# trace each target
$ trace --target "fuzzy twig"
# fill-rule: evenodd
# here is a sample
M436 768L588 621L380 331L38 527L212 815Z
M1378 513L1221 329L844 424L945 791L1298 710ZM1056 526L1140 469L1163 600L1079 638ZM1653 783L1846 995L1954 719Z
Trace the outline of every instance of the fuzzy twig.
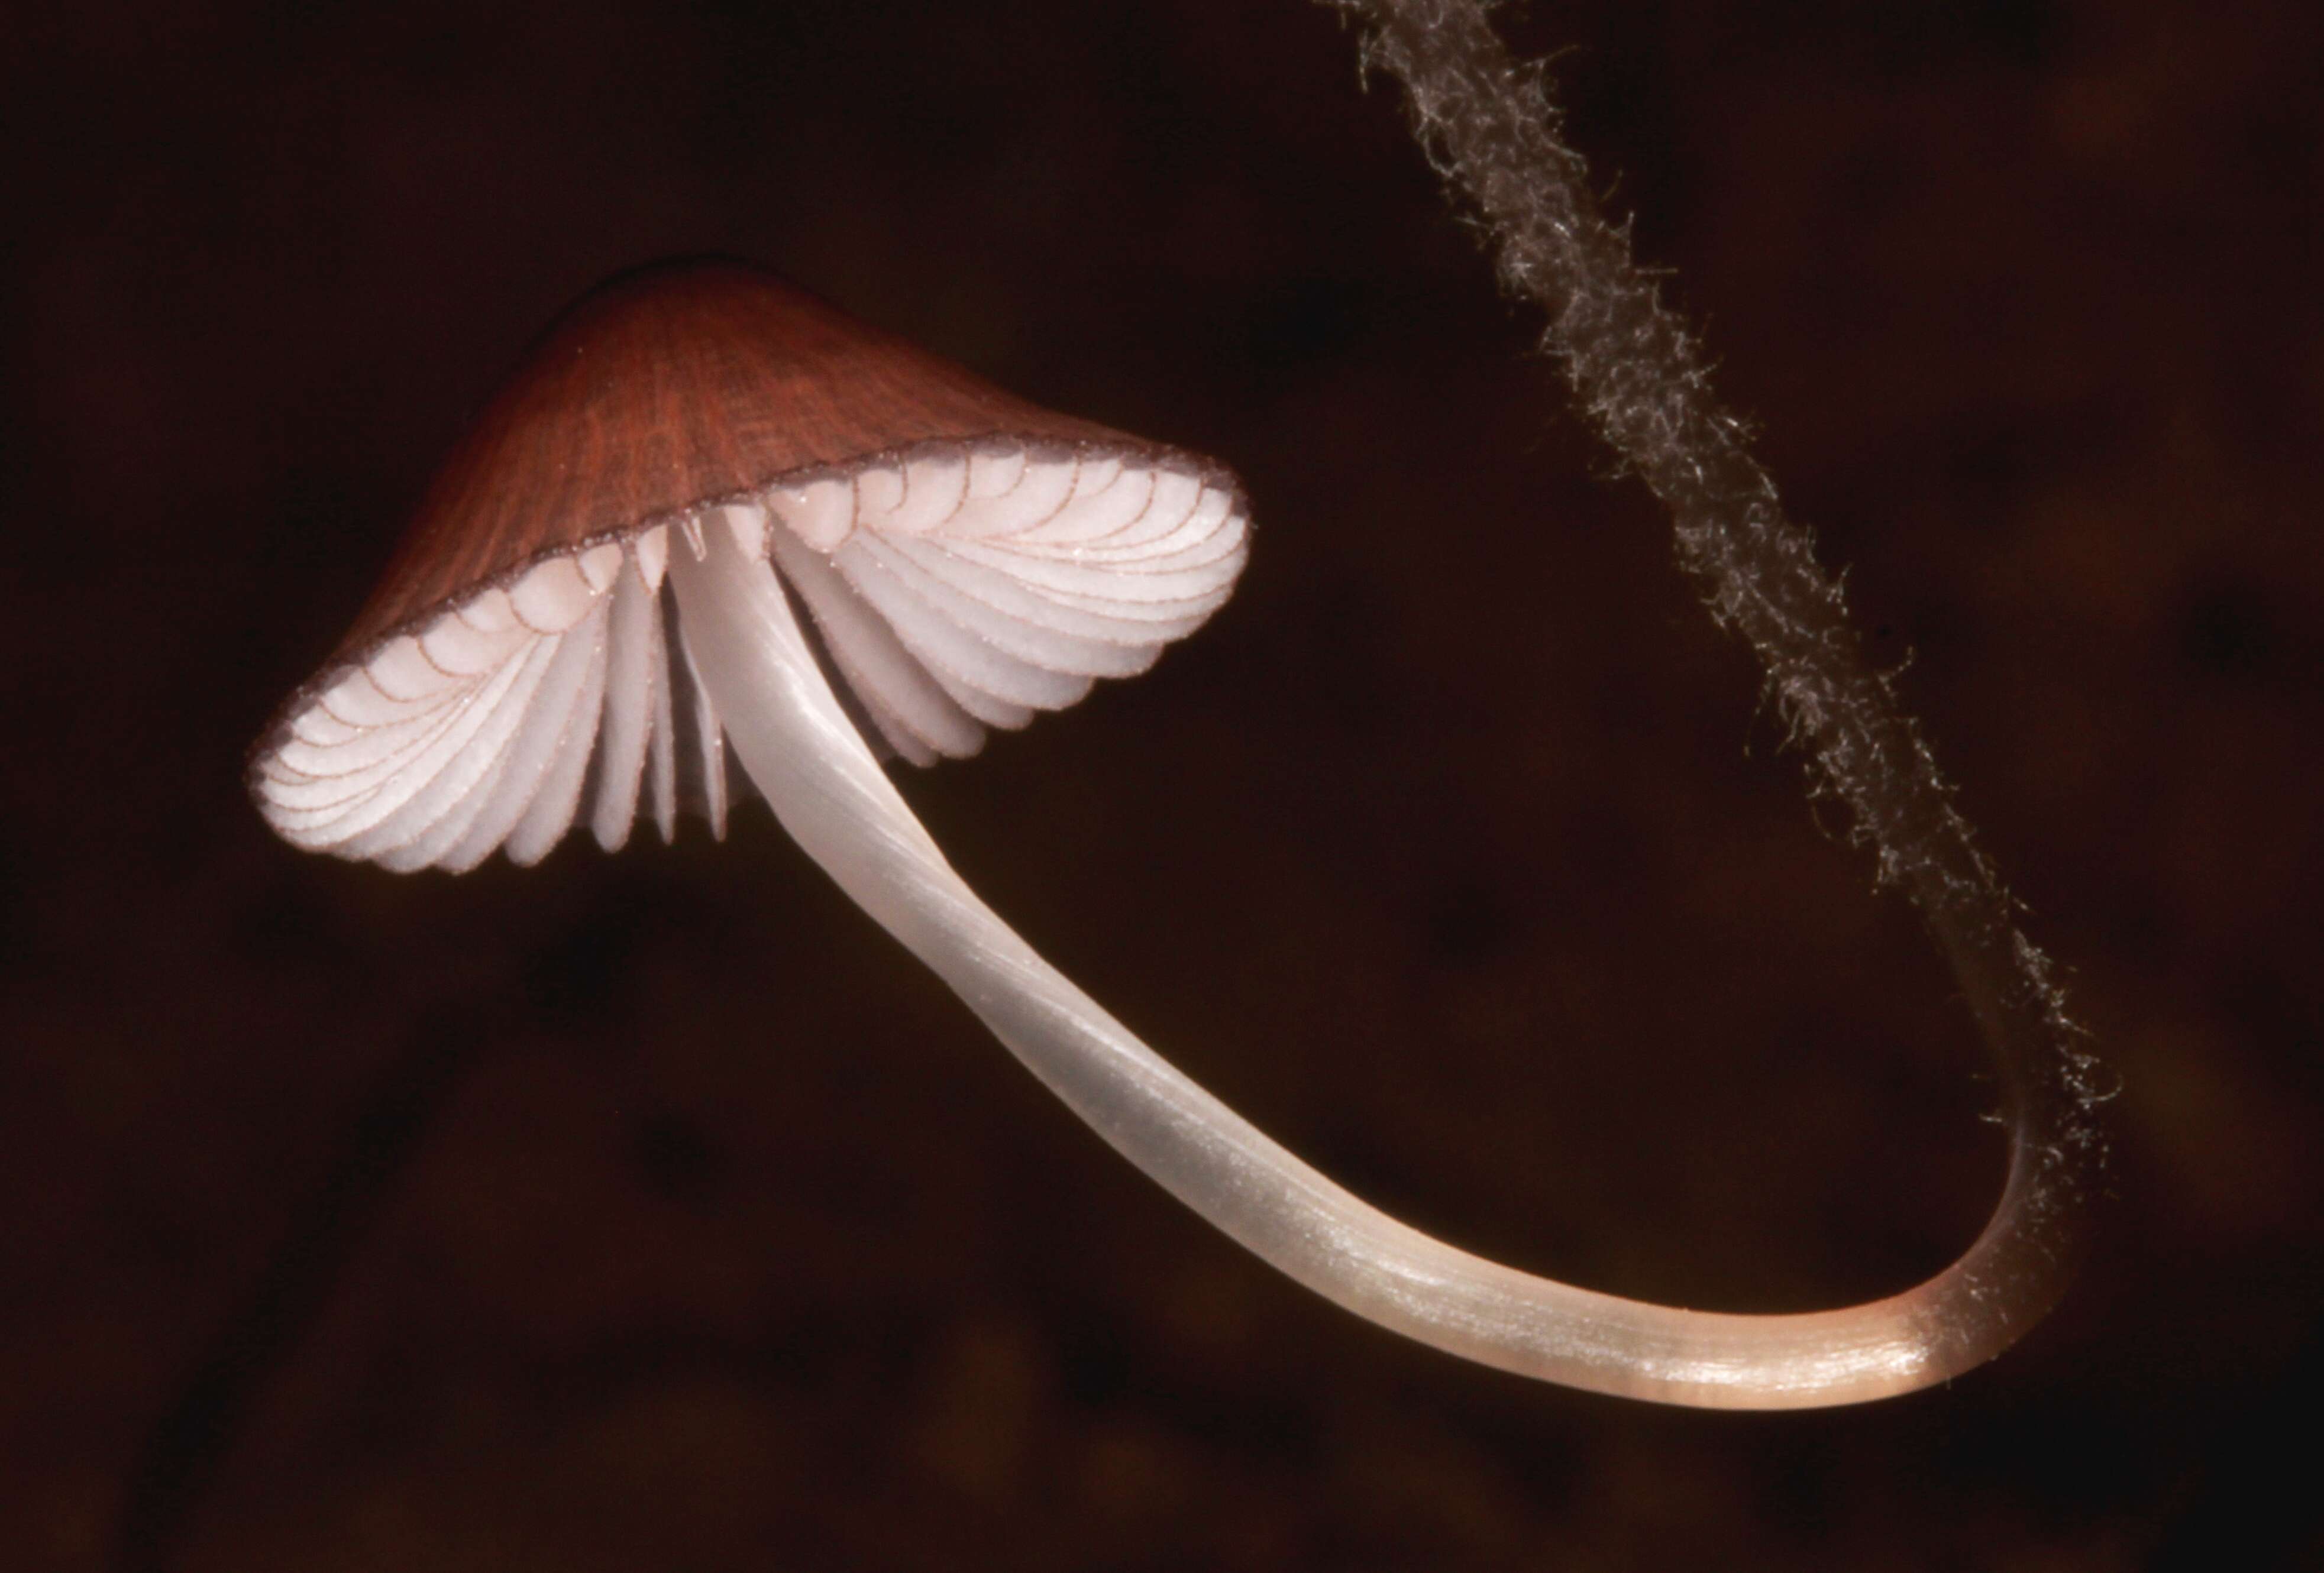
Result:
M1479 217L1504 290L1547 314L1544 345L1562 367L1589 421L1671 511L1681 566L1695 580L1715 621L1742 635L1762 660L1779 713L1809 752L1816 785L1848 804L1856 838L1872 849L1882 881L1905 889L1950 963L2006 1075L2015 1150L2010 1184L1963 1285L1964 1315L2003 1325L1975 1334L1997 1350L2029 1325L2061 1292L2076 1203L2103 1152L2095 1109L2106 1095L2047 959L2019 930L2016 906L1959 810L1918 726L1901 708L1889 678L1865 662L1840 583L1817 564L1811 532L1785 517L1771 478L1748 450L1747 428L1717 400L1699 344L1633 258L1628 231L1600 215L1581 157L1564 143L1540 72L1517 65L1491 28L1482 0L1323 0L1361 25L1365 62L1403 82L1419 141L1456 200Z

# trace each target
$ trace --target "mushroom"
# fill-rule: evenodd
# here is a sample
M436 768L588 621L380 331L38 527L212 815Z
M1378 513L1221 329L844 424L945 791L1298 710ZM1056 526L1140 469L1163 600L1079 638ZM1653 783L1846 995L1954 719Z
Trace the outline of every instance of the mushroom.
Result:
M296 846L403 869L469 869L497 850L530 865L583 820L609 851L647 814L669 840L683 798L722 834L729 806L727 747L787 830L853 898L952 987L1007 1047L1109 1142L1204 1217L1301 1283L1388 1328L1482 1363L1588 1389L1706 1407L1799 1407L1874 1399L1941 1381L1993 1352L1958 1327L2004 1219L1960 1262L1906 1294L1837 1311L1763 1316L1702 1312L1634 1302L1524 1274L1458 1250L1385 1216L1284 1150L1167 1062L1037 953L962 881L886 776L881 753L920 764L975 753L986 732L1079 701L1096 678L1135 675L1224 603L1247 556L1247 504L1236 479L1216 462L1038 409L756 270L696 262L633 273L586 297L550 330L438 476L382 585L320 675L291 696L254 755L249 780L263 817Z

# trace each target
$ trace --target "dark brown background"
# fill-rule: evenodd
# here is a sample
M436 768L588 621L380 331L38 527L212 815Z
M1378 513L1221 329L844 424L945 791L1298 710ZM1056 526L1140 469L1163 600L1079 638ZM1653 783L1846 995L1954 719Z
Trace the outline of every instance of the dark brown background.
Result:
M1653 507L1578 432L1528 338L1333 16L1303 3L818 4L308 7L96 5L13 26L0 93L12 253L0 336L6 742L0 814L0 1566L266 1569L932 1568L2293 1568L2324 1559L2301 1437L2321 1388L2319 884L2321 21L2307 4L1537 4L1511 37L1558 63L1576 138L1723 360L1720 375L1904 683L2125 1086L2111 1200L2078 1292L2024 1348L1950 1388L1855 1412L1751 1418L1638 1408L1470 1369L1356 1323L1263 1271L1137 1177L1052 1103L753 811L724 845L561 850L541 869L405 878L292 853L243 800L240 750L346 624L430 467L523 341L598 275L673 251L747 254L1038 400L1222 455L1247 477L1261 528L1241 597L1156 673L907 786L964 872L1069 971L1259 1124L1360 1190L1460 1240L1609 1290L1743 1309L1812 1307L1896 1289L1973 1234L1999 1169L1976 1044L1912 922L1807 805L1747 660L1690 603Z

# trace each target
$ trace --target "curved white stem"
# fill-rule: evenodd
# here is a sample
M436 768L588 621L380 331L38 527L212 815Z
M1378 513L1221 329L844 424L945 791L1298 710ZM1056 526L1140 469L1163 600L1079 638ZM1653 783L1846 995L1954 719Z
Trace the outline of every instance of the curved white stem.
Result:
M1028 1067L1120 1151L1204 1218L1295 1279L1363 1317L1445 1350L1504 1369L1601 1392L1707 1407L1787 1408L1851 1403L1914 1390L1977 1364L2015 1334L2009 1235L2023 1192L2021 1162L1993 1224L1960 1263L1907 1293L1840 1311L1755 1317L1701 1312L1624 1300L1518 1272L1447 1246L1378 1211L1290 1154L1164 1061L1033 951L958 878L847 719L817 667L770 567L741 554L725 529L705 529L706 557L673 550L669 571L689 644L739 758L788 831L863 908L943 978Z

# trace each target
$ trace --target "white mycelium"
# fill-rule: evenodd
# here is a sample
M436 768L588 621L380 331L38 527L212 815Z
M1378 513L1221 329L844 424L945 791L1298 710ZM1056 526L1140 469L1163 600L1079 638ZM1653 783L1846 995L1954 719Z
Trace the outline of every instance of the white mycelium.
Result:
M1246 558L1247 520L1237 493L1191 471L1100 453L991 443L932 446L849 473L816 475L545 561L443 612L425 629L392 638L330 679L255 767L261 807L276 831L300 846L401 869L469 869L500 848L518 864L535 863L579 820L610 850L623 844L641 811L669 838L682 795L723 832L727 805L724 730L664 584L672 550L701 555L709 530L727 530L745 558L770 563L809 616L825 658L862 719L892 753L918 765L976 752L989 726L1010 729L1082 699L1096 678L1137 675L1224 603Z

